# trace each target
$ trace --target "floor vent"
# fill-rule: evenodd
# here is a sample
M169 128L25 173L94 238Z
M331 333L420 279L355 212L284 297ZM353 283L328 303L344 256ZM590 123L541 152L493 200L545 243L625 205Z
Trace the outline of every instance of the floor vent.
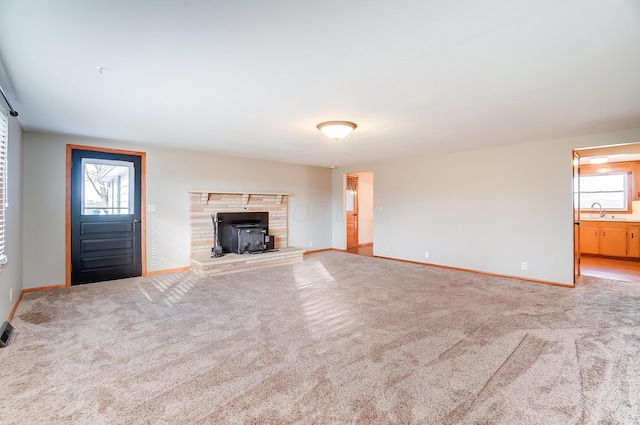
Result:
M7 321L5 321L0 328L0 347L4 347L8 345L13 329L14 329L12 325Z

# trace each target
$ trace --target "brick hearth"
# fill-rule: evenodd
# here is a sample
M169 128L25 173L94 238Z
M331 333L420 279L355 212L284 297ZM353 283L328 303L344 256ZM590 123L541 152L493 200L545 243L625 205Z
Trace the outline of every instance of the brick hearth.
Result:
M269 252L251 255L252 254L225 254L225 256L220 258L210 258L210 256L202 256L191 259L191 264L192 270L199 274L204 276L228 274L259 268L296 263L303 261L304 250L290 247L281 249L276 252Z

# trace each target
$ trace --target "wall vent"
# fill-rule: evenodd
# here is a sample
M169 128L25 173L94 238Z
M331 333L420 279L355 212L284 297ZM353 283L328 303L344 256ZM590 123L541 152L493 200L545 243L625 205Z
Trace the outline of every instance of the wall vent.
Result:
M5 321L0 328L0 347L4 347L8 345L13 329L14 329L12 325L7 321Z

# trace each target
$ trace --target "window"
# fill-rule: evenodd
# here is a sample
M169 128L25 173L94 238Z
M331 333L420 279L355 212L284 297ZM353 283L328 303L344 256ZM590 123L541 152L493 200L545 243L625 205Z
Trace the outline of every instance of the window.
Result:
M598 203L605 209L609 211L629 211L629 193L630 189L629 182L629 173L610 173L604 174L585 175L580 177L580 208L584 210L600 210L599 206L593 204Z
M7 195L6 186L7 174L7 154L8 126L8 121L7 116L4 111L0 111L0 265L7 263L7 257L5 253L5 239L6 217L6 212L5 214Z
M134 181L134 168L132 162L100 159L82 158L82 166L84 181L82 188L82 195L83 215L105 215L134 214L134 192L128 183Z
M357 198L356 198L358 182L358 178L355 176L351 176L347 175L346 184L347 184L346 193L346 212L356 212L356 205L355 205Z

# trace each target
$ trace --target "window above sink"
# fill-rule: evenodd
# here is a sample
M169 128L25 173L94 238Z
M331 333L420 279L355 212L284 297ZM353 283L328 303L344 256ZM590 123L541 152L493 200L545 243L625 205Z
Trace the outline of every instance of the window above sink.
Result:
M608 212L631 212L632 186L632 173L628 172L612 172L610 173L587 174L580 176L580 207L581 211L594 213L601 212L601 207Z

